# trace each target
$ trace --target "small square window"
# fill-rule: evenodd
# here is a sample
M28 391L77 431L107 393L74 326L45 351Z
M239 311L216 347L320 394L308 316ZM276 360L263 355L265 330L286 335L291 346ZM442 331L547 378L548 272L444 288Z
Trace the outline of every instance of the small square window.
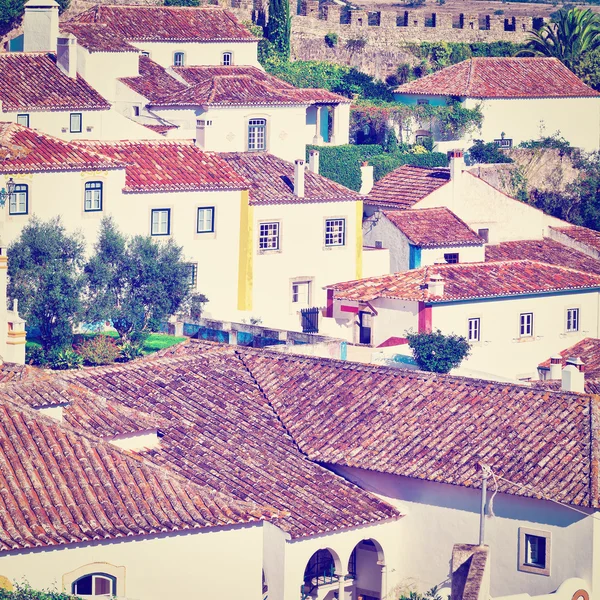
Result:
M483 239L485 243L489 243L489 228L481 228L483 229L478 229L478 233L479 237Z
M10 197L9 204L9 215L24 215L28 214L28 185L24 184L15 184L13 192Z
M297 307L308 307L310 303L311 281L300 281L298 282L292 282L292 303Z
M82 113L70 113L70 133L82 133Z
M524 313L520 315L520 320L519 333L520 337L533 337L533 313Z
M278 250L280 241L279 238L279 222L270 222L268 223L260 223L259 228L259 250L265 251L272 250Z
M151 211L151 235L156 236L163 236L170 235L170 219L171 209L155 209Z
M422 98L418 98L420 99L417 99L417 105L429 105L430 103L429 99Z
M566 322L566 332L575 332L579 331L579 308L573 308L571 309L567 309Z
M180 67L184 66L185 62L185 56L183 52L175 52L174 55L174 66L176 67Z
M518 569L525 572L549 576L550 575L551 545L551 537L549 532L540 531L521 527L519 530L519 556Z
M188 263L186 266L188 270L188 281L190 288L196 289L197 279L197 271L198 267L197 263Z
M459 262L459 253L445 253L444 256L444 260L449 264L458 264Z
M214 207L198 207L197 222L197 233L210 233L214 232Z
M85 185L84 212L102 211L102 206L103 186L102 182L87 182Z
M336 246L345 246L345 219L326 219L325 224L325 247Z
M17 117L17 124L27 127L29 127L30 119L30 115L28 114L18 114Z
M232 64L232 53L230 52L224 52L222 55L222 65L227 66L233 65Z
M472 318L468 320L468 341L476 342L480 341L480 318Z

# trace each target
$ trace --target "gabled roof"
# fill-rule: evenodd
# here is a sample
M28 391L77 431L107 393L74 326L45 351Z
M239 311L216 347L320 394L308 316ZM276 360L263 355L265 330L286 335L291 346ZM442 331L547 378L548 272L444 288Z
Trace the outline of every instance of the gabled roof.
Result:
M247 152L245 153L219 153L219 157L223 159L233 170L250 183L250 204L254 205L277 204L305 204L319 202L356 202L361 198L356 192L309 170L305 170L305 190L304 197L299 197L293 194L294 164L267 153L257 152Z
M124 164L115 158L109 158L93 150L76 144L67 142L14 123L0 122L0 173L24 173L46 171L63 171L124 168Z
M591 379L596 380L596 386L600 381L600 339L596 338L586 338L558 353L562 357L561 365L564 367L568 358L580 358L584 364L585 368L585 374L586 384ZM539 364L539 368L550 369L550 357L547 360Z
M498 474L524 487L512 486L501 480L497 481L500 492L537 498L544 494L547 498L585 507L599 507L598 486L598 399L578 394L555 392L516 385L316 358L246 351L243 356L245 363L301 450L312 460L327 464L353 467L441 483L480 488L481 478L478 462L486 463Z
M79 23L71 21L67 21L60 24L61 33L70 33L76 36L78 45L86 49L91 53L102 52L132 52L139 54L140 50L125 41L119 33L118 33L106 23Z
M411 244L424 248L432 248L452 246L484 245L484 240L450 210L442 206L442 208L432 208L396 211L382 211L386 218L407 237Z
M32 111L104 110L110 109L110 104L81 77L70 78L57 67L54 55L45 53L0 53L0 80L6 83L0 87L0 100L3 112Z
M595 251L600 252L600 232L585 227L572 225L574 226L560 227L552 226L549 228L565 236L570 238L574 241L589 247Z
M146 141L107 142L78 142L81 147L92 150L96 153L126 164L126 184L122 191L129 192L177 191L210 190L234 190L247 189L248 185L245 179L229 166L219 153L202 152L192 141L150 140Z
M121 78L120 81L148 100L152 103L158 103L188 89L186 85L169 74L166 69L146 56L140 56L139 61L139 76L133 77Z
M417 80L399 86L394 92L401 94L451 96L473 98L540 98L563 97L598 97L600 94L585 84L573 73L557 59L544 57L526 58L473 58L445 68L437 72Z
M551 239L546 239L540 240L528 240L505 242L495 245L487 245L485 249L485 258L486 262L526 259L538 261L600 275L600 261Z
M429 302L433 303L460 300L544 294L571 290L600 289L600 276L562 267L529 260L516 260L499 262L434 265L397 273L334 284L326 287L334 290L334 296L339 299L369 301L378 298L387 298ZM444 295L433 295L427 287L433 275L440 275L444 282Z
M450 174L449 169L419 167L404 165L389 173L374 184L373 188L365 198L365 204L382 208L399 209L405 209L410 208L415 204L450 181Z
M258 40L247 28L240 24L232 13L217 7L208 6L198 7L176 7L133 5L97 5L73 17L68 23L105 23L126 41L139 42L146 41L165 42L169 41L194 42L233 41L240 42L257 42Z

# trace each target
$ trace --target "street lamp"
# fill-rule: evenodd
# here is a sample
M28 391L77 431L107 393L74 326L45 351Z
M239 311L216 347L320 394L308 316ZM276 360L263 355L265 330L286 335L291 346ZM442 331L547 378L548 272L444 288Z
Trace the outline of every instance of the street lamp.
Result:
M12 177L6 182L6 188L2 188L0 191L0 207L4 207L5 203L6 203L7 199L10 200L15 190L15 184Z

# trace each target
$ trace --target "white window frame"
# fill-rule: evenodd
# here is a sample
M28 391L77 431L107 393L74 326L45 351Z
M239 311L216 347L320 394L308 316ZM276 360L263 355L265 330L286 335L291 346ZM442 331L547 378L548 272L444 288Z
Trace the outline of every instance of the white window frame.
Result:
M304 279L302 280L292 281L291 286L291 298L292 306L297 309L309 307L311 303L312 287L312 280L308 279Z
M171 208L161 208L157 209L151 209L151 224L150 226L151 236L169 236L171 233ZM167 217L166 222L166 232L159 230L155 230L155 215L160 213L165 213ZM156 222L157 227L161 229L164 224L159 217L159 218Z
M567 333L572 333L580 331L580 308L576 307L566 309L566 321L565 325Z
M519 337L524 338L529 338L534 336L534 312L528 312L526 313L521 313L519 319Z
M178 51L173 53L173 66L176 67L184 67L185 65L185 52L181 51Z
M70 117L69 130L70 133L82 133L83 127L82 121L83 121L82 117L82 113L70 113ZM76 125L74 128L74 119L78 119L78 128Z
M103 182L99 181L90 181L85 183L84 188L84 212L101 212L103 209Z
M15 184L14 190L9 199L9 215L28 215L29 195L29 186L26 184Z
M221 64L224 66L232 66L233 64L233 53L229 51L222 53L222 59Z
M92 578L92 595L86 595L86 597L114 597L116 593L117 586L117 582L116 577L109 574L98 572L100 573L91 573L78 578L72 585L72 593L78 594L77 585L79 581L88 577ZM110 590L109 594L95 594L95 583L97 579L102 579L110 582Z
M518 564L518 570L529 573L547 576L550 576L551 566L551 533L546 531L536 530L523 527L519 527ZM531 554L533 540L544 541L544 551L543 562L539 561L533 562Z
M259 222L258 232L259 234L259 252L265 252L280 251L280 223L277 221L269 221L267 222Z
M324 244L326 248L337 247L342 247L346 245L346 218L325 218L324 235Z
M467 338L469 342L481 342L481 318L479 317L468 318L468 334Z
M252 118L248 120L247 135L247 145L248 151L263 151L267 149L267 118Z
M21 113L23 114L17 114L17 124L21 125L25 127L29 127L30 125L30 115L26 113Z
M202 207L198 207L197 212L197 223L196 232L201 234L204 233L215 233L215 208L211 206L204 206ZM210 225L207 229L207 221L206 214L210 214ZM201 222L201 213L203 217Z

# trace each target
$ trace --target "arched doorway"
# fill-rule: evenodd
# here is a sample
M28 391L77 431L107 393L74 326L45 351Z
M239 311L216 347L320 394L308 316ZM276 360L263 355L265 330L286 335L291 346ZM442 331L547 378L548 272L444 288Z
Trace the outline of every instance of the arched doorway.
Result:
M379 543L372 539L362 539L354 548L350 557L348 565L348 574L353 580L353 591L352 600L380 600L384 595L384 578L385 560L383 551Z
M339 574L341 571L341 563L338 556L332 551L328 549L320 549L312 555L307 564L304 573L300 596L301 600L333 600L337 597L339 589Z

